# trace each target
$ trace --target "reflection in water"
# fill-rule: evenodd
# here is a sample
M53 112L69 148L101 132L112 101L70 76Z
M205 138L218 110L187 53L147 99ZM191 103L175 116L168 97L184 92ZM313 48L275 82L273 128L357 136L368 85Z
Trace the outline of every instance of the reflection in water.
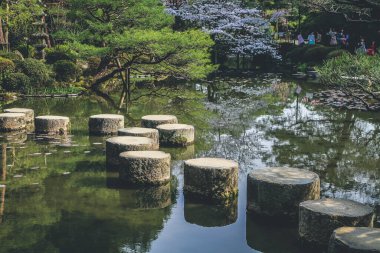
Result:
M30 99L17 101L8 106L34 108L37 115L55 114L70 117L72 124L72 134L69 141L36 139L31 135L19 134L1 135L0 142L7 145L7 175L4 212L0 232L0 253L17 253L34 252L45 253L100 252L251 252L258 250L269 252L296 252L296 230L257 223L245 216L245 190L246 174L257 168L272 166L288 166L309 169L319 174L322 184L323 195L347 198L371 205L380 199L380 114L355 112L313 106L301 99L297 107L293 92L296 85L280 83L269 76L259 79L247 79L215 80L216 85L209 96L216 102L202 102L207 95L186 89L176 90L161 89L158 97L144 96L132 106L126 122L127 126L139 126L141 116L148 114L176 114L181 122L194 125L197 131L195 145L184 149L164 149L172 155L172 172L177 182L159 189L141 191L121 189L116 181L108 178L105 169L105 137L88 137L88 119L90 115L117 112L94 97L84 97L72 99ZM183 181L183 160L203 156L221 157L239 161L240 177L239 210L234 206L223 208L193 203L183 199L182 189ZM303 85L304 92L312 92L315 87Z
M119 189L121 207L125 208L140 209L146 209L163 208L167 207L171 205L171 184L167 183L167 185L146 187L138 189Z
M248 246L255 250L262 252L269 253L299 253L303 252L299 248L299 244L297 238L297 228L293 227L279 226L270 222L270 221L263 220L258 217L254 217L253 215L247 215L246 220L246 239Z
M195 145L190 145L190 146L175 148L169 148L165 147L160 148L160 150L170 154L173 161L186 160L193 159L195 155Z
M15 132L1 133L0 134L0 141L1 143L16 144L20 144L26 142L28 137L27 133L24 131L13 131Z
M4 215L5 203L5 198L6 186L0 184L1 195L0 196L1 196L0 203L0 223L2 223L3 213Z
M237 205L237 199L229 204L225 206L213 205L209 205L202 203L198 203L195 201L188 199L185 194L184 214L185 220L189 223L196 224L203 227L221 227L226 226L232 224L236 222L238 216Z

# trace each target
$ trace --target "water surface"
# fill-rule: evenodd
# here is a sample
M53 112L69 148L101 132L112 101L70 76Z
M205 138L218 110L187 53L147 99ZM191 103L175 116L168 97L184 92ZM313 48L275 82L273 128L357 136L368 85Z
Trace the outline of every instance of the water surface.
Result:
M250 171L268 166L292 166L314 171L320 175L322 183L322 196L346 198L373 205L379 201L380 187L379 153L380 149L380 118L378 114L349 111L314 106L310 95L316 88L314 84L303 85L303 91L298 99L294 94L295 84L283 84L275 77L267 76L262 78L217 79L212 82L174 89L161 89L156 96L144 96L134 102L126 119L127 126L138 126L141 115L150 114L176 114L181 122L192 124L196 127L196 144L187 148L176 149L161 148L172 155L172 182L160 187L140 189L126 189L119 184L116 173L105 172L105 138L88 136L87 127L88 117L93 114L118 112L112 106L96 96L64 99L36 99L15 101L2 107L25 107L34 109L37 115L50 114L70 116L72 124L72 132L67 138L45 139L33 135L19 134L1 134L1 144L6 153L7 177L6 188L0 188L4 198L1 205L0 238L1 243L0 252L65 252L69 253L153 252L304 252L297 246L297 228L272 225L246 214L246 176ZM189 201L183 196L183 160L204 156L221 157L238 161L240 168L239 195L236 202L224 208L203 205Z

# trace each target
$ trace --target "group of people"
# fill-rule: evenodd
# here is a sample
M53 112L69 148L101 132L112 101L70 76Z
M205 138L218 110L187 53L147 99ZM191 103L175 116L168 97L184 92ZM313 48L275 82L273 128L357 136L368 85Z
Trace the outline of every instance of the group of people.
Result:
M308 45L314 45L322 42L322 34L321 34L318 32L315 33L313 32L308 35L307 42ZM304 39L302 34L300 33L297 38L299 47L300 46L305 45L306 43L305 39Z
M329 32L325 34L329 37L328 38L327 43L331 46L339 46L345 49L349 49L350 45L350 37L349 33L346 33L343 29L338 33L334 28L330 28ZM300 32L297 37L299 47L306 44L311 45L322 43L322 34L318 32L311 32L308 36L306 41L303 36ZM355 50L356 53L360 53L367 54L372 56L376 54L376 45L374 41L373 41L368 49L366 46L365 40L362 36Z

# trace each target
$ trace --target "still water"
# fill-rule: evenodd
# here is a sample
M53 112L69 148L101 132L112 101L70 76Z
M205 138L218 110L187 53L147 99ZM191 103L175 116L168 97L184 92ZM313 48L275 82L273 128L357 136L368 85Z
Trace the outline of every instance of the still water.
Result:
M110 104L95 96L64 99L39 99L21 100L8 104L4 104L2 108L23 107L34 109L37 115L50 114L71 117L72 131L67 138L47 139L21 133L1 136L2 150L2 163L7 165L6 187L0 188L2 199L0 209L0 252L15 253L56 253L164 252L303 252L297 244L297 229L273 224L246 215L246 176L250 171L268 166L291 166L312 170L321 176L323 196L346 198L373 205L379 201L380 189L380 114L339 110L315 105L310 94L317 89L314 84L302 85L303 90L298 100L294 94L295 84L283 83L275 77L267 76L259 78L233 79L217 79L212 82L185 87L162 88L151 96L142 96L134 102L126 119L126 126L138 126L140 117L147 114L176 114L181 122L195 125L197 133L195 146L180 149L162 148L172 155L172 180L170 184L155 188L137 189L125 189L119 183L116 175L105 171L105 138L87 136L87 118L93 114L118 112ZM183 160L204 156L222 157L238 161L240 168L239 194L237 202L224 208L203 205L189 202L183 195ZM138 96L153 92L140 90Z

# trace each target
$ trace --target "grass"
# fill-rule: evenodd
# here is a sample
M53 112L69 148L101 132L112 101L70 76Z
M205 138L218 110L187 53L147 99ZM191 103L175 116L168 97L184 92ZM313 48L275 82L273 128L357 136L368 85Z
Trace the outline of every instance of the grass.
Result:
M44 87L42 88L28 88L26 91L26 95L41 95L60 94L75 94L80 92L83 91L83 88L77 87Z

